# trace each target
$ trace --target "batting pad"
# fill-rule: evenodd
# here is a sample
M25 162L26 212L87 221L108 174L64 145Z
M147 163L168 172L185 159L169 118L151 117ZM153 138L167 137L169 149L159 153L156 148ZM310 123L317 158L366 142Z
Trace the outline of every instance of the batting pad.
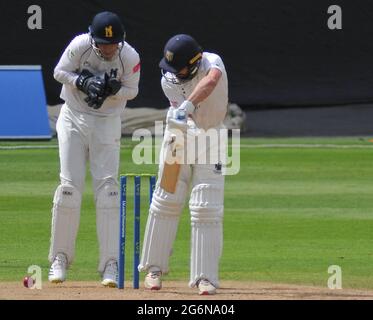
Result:
M112 259L116 261L118 260L119 244L119 226L120 222L119 213L119 193L117 185L106 184L97 192L96 209L96 225L99 244L100 259L98 269L101 274L104 270L107 261Z
M207 279L217 288L219 287L218 272L219 260L222 252L223 232L222 227L223 209L223 187L219 185L209 184L199 184L193 188L189 204L191 215L191 261L190 278L189 287L195 287L199 279Z
M59 253L63 253L67 256L68 264L71 264L74 258L75 250L75 243L80 220L81 193L73 186L69 185L59 185L55 192L53 203L54 203L52 211L52 222L51 243L49 255L49 261L52 263L55 257Z
M184 203L186 195L187 187L185 183L180 180L177 185L176 192L173 194L167 192L158 185L154 192L147 221L141 259L138 269L140 271L147 271L150 267L155 266L159 267L164 275L169 272L169 258L172 252L172 246L175 239L180 216Z

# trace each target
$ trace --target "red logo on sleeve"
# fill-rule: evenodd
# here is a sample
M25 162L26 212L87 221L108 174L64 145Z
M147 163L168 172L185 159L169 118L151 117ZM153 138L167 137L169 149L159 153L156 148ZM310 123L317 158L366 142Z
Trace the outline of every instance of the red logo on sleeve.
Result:
M139 71L140 69L140 61L138 64L133 67L133 73L135 73Z

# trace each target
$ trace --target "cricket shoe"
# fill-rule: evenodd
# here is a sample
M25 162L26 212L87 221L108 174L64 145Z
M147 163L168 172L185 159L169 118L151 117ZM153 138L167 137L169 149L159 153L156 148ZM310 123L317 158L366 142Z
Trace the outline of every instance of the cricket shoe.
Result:
M114 288L118 287L118 266L116 261L114 260L109 260L106 265L105 268L101 284L105 286L106 287L110 287Z
M216 294L216 288L206 279L200 279L198 283L199 295L212 295Z
M65 281L66 279L67 259L66 255L62 253L58 253L55 258L51 266L49 271L48 280L53 283L61 283Z
M150 272L145 276L144 285L146 289L155 290L160 290L162 287L162 283L161 279L162 273L161 271L154 271Z

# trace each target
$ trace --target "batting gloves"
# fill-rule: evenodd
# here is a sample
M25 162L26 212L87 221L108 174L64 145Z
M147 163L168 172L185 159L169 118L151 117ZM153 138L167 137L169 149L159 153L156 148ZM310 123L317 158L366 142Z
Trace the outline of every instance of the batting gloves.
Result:
M195 107L191 101L187 100L186 100L179 106L178 110L180 111L184 111L185 114L188 115L192 114L195 110Z

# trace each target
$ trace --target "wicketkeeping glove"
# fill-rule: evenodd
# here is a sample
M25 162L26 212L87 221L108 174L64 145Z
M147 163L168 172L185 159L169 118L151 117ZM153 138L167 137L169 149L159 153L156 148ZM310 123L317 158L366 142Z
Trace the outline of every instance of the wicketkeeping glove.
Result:
M85 93L89 96L90 95L103 95L105 87L105 82L99 77L93 75L89 70L83 69L76 82L76 85L79 90Z
M105 91L105 81L99 77L94 77L87 80L87 98L84 99L87 103L89 107L94 107L92 108L97 109L101 107L106 97L104 97Z
M87 94L87 96L84 100L87 102L88 106L95 109L99 109L105 101L108 96L114 95L120 90L122 85L120 81L116 79L117 73L117 69L111 69L110 74L105 73L104 79L93 75L89 70L83 69L76 82L76 85L78 89Z
M110 75L106 73L105 74L106 87L105 92L108 96L113 95L114 95L121 89L122 83L118 80L116 78L117 74L117 70L115 69L111 69Z
M97 76L94 76L89 70L83 69L76 82L76 85L79 90L88 95L85 99L89 107L94 107L92 108L97 109L101 107L103 102L103 97L105 93L105 88L106 84L104 80Z
M81 91L85 93L87 93L86 90L86 81L94 76L89 70L85 69L83 69L78 77L76 81L76 87Z
M116 79L117 74L117 70L115 69L111 69L110 75L106 72L103 81L100 77L99 79L104 82L104 93L100 92L99 94L87 97L86 100L89 106L95 109L99 109L102 105L106 99L108 97L114 95L121 89L122 85L120 81Z

